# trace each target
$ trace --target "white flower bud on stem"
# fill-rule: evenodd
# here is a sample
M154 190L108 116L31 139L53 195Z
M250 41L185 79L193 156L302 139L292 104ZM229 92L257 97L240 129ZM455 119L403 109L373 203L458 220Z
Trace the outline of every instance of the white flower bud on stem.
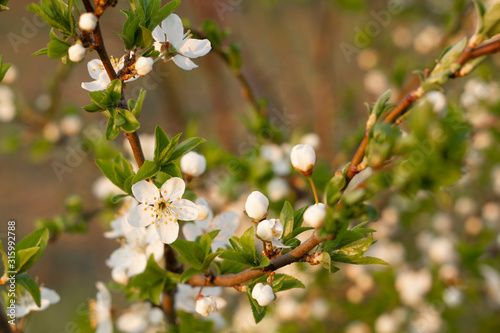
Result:
M254 191L249 195L245 204L245 210L247 215L254 220L259 221L266 217L268 212L269 206L269 201L267 197L258 191Z
M195 307L195 311L199 314L206 317L207 316L211 313L217 311L217 307L215 299L213 296L205 296L199 295L196 300Z
M93 13L85 13L80 16L79 23L79 25L80 29L81 29L88 32L93 32L95 29L97 25L98 20L97 16Z
M257 283L254 287L252 291L252 298L256 300L259 305L264 307L268 305L274 300L275 296L273 290L271 286L267 284L265 285L262 283Z
M324 204L320 203L318 203L307 208L305 212L303 217L305 222L311 226L317 229L323 226L326 214L326 209Z
M193 177L197 177L204 173L206 169L206 160L204 156L195 152L189 152L183 156L180 163L181 169L183 173Z
M75 62L81 62L85 57L86 52L86 48L82 46L83 45L79 42L75 43L75 44L68 48L68 56L70 61Z
M300 144L293 147L290 157L292 165L296 170L300 172L305 176L310 176L313 172L313 168L316 161L316 157L314 149L308 144Z
M146 75L152 71L153 64L154 62L152 58L150 57L141 57L136 61L135 66L136 71L140 76L144 76Z

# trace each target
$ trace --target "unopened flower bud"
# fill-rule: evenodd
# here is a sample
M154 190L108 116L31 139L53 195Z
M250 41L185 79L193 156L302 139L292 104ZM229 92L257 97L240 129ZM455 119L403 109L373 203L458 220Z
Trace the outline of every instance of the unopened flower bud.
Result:
M256 300L260 306L266 306L270 304L274 299L275 295L274 296L273 290L271 286L267 284L265 285L262 283L257 283L254 287L252 291L252 298Z
M308 144L300 144L293 147L290 158L293 166L296 170L300 172L305 176L309 176L311 175L316 161L316 157L314 149Z
M259 220L259 221L267 215L269 207L269 201L267 197L258 191L254 191L249 195L245 204L245 208L247 215L251 218L255 220Z
M141 57L136 61L135 66L135 68L138 74L142 76L146 75L147 74L152 71L153 63L153 59L150 57Z
M217 307L215 299L213 296L199 296L196 301L195 306L195 311L199 314L203 316L207 316L211 313L217 311Z
M82 123L81 119L78 115L74 114L70 114L72 115L67 115L62 118L60 124L61 130L65 135L69 136L73 136L79 134L82 127Z
M264 220L259 223L257 227L257 231L256 232L259 238L265 241L271 242L274 239L279 239L283 232L283 227L281 223L278 219L271 219L269 220Z
M79 27L83 30L88 32L92 32L96 29L98 19L94 13L85 13L80 16L79 23Z
M204 173L206 169L206 160L204 156L195 152L189 152L183 156L180 163L182 172L191 176L197 177Z
M77 42L75 44L68 48L68 52L69 60L73 62L81 62L85 57L86 52L86 48L82 46L82 44Z
M308 223L309 225L317 229L321 227L323 224L325 219L326 213L326 209L324 204L320 203L318 203L307 208L304 214L303 219L304 217L304 222Z
M208 207L205 205L199 205L197 204L198 211L198 215L196 219L201 221L206 219L208 217L209 211Z

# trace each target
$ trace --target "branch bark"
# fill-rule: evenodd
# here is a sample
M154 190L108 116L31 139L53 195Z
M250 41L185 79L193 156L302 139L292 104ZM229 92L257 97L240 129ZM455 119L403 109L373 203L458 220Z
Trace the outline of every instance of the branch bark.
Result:
M0 308L0 332L5 333L13 333L12 327L9 323L5 312L3 307L1 305Z
M460 74L463 67L468 61L486 55L500 52L500 39L474 48L467 46L455 63L461 66L454 72L450 74L450 78L465 76ZM423 95L424 91L421 86L419 86L408 93L385 117L383 121L387 123L397 123L398 119L411 108L412 105ZM369 130L365 132L363 139L351 161L350 167L347 173L347 180L344 189L346 188L350 181L358 172L358 165L363 161L368 143L368 138Z
M291 251L274 259L271 260L269 265L259 270L254 270L248 269L236 274L219 275L207 282L206 276L201 274L191 278L187 283L193 286L220 286L229 287L236 286L253 279L298 261L304 256L321 243L327 240L331 240L336 237L332 235L323 238L319 237L317 231L314 231L311 237L303 243Z

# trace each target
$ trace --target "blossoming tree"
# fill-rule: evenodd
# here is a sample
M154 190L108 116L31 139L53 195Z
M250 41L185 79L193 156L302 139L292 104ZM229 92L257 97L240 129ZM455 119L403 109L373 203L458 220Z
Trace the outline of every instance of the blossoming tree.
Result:
M193 136L181 140L181 134L169 137L162 127L156 126L154 137L148 140L139 136L140 120L149 117L143 106L147 94L143 88L135 98L128 97L128 84L152 74L158 61L190 72L199 66L192 60L213 53L217 53L236 75L253 107L255 120L250 129L257 133L276 132L265 105L255 98L240 70L241 56L237 47L224 45L226 33L211 21L205 22L202 30L186 30L180 16L175 13L182 0L130 0L122 16L115 8L117 0L82 0L80 4L71 0L42 0L27 7L52 28L47 46L34 54L58 60L67 66L86 61L89 77L81 78L81 94L88 94L88 104L81 106L83 111L106 119L105 139L112 142L121 134L126 138L132 161L122 149L96 158L95 163L113 189L103 196L108 211L116 211L115 218L109 218L105 237L118 239L120 245L105 262L111 269L109 284L96 280L97 296L89 302L90 327L97 332L193 332L224 328L225 320L219 312L229 304L223 288L243 294L256 323L262 321L273 307L287 301L279 296L290 289L310 287L300 279L302 271L319 264L324 270L313 269L312 275L320 280L343 269L357 287L347 290L346 297L355 303L374 287L371 273L356 265L386 265L385 254L396 254L400 248L392 244L376 253L376 225L365 226L377 218L389 220L390 210L377 211L388 192L413 198L430 193L439 201L448 201L450 187L462 178L468 126L460 109L447 105L441 87L451 80L468 76L490 55L500 51L500 3L487 7L475 0L476 30L472 35L460 39L444 50L433 66L419 73L420 82L398 101L393 98L391 90L384 91L373 104L367 104L368 112L358 144L350 161L335 171L316 158L317 135L305 136L293 146L283 139L287 134L272 135L258 143L257 154L222 158L221 149L210 145L204 149L205 139ZM68 218L40 220L36 230L17 243L6 242L7 249L1 253L5 272L0 283L7 287L0 322L2 332L31 332L27 319L32 311L40 311L62 300L55 286L46 287L28 272L42 255L48 243L66 232L83 231L94 215L84 213L80 200L68 198ZM203 196L207 185L202 175L230 160L246 171L232 177L233 191L244 193L235 198L231 211L214 211L211 207L220 205ZM421 310L422 299L432 288L432 275L428 271L404 267L397 275L395 287L401 294L401 303L429 319L436 313ZM445 236L448 223L444 216L438 223L444 235L422 241L423 247L429 247L429 259L440 264L439 274L443 280L455 281L457 277L454 244ZM116 34L121 40L124 52L115 58L107 53L101 21L124 19L122 31ZM395 310L378 317L374 325L377 332L396 332L402 328L401 312ZM15 108L7 103L9 92L2 93L0 120L9 121L15 117ZM498 273L487 265L480 268L489 281L489 289L499 288ZM113 310L114 296L110 291L125 295L129 308L117 313ZM351 332L369 332L362 323L350 323ZM0 62L0 80L8 74L9 66ZM266 164L266 174L261 177L251 170ZM466 226L473 232L480 222L468 220ZM67 132L80 125L68 121ZM7 9L7 0L0 0L0 10ZM389 233L396 227L390 224L381 231ZM215 197L224 197L218 188ZM462 249L463 256L474 255Z

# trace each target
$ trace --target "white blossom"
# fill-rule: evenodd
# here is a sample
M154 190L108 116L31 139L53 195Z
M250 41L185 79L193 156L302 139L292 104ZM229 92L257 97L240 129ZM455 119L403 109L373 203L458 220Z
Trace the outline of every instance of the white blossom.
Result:
M267 185L267 191L272 201L278 201L282 199L287 196L290 192L290 187L286 181L282 178L278 177L274 177Z
M138 201L139 205L131 208L128 218L129 223L135 227L145 227L151 224L155 226L160 237L164 243L169 244L177 239L179 228L178 220L182 220L186 221L193 220L198 216L198 211L194 203L185 199L181 199L185 189L185 182L180 178L176 177L172 177L165 182L159 189L153 184L144 180L137 183L132 186L132 191L135 197Z
M261 283L259 281L254 287L252 291L252 298L256 300L260 306L264 306L263 307L268 305L274 300L275 296L272 288L270 285Z
M68 48L68 52L69 60L73 62L81 62L85 57L86 52L86 48L82 46L82 44L77 42L75 44Z
M136 61L135 66L135 68L137 72L138 75L142 76L146 75L150 72L152 71L152 67L154 62L152 58L150 57L141 57Z
M283 233L283 227L279 219L271 219L269 220L263 220L258 224L256 233L259 238L264 241L271 242L273 246L281 248L288 247L282 244L279 240Z
M180 17L175 14L171 14L159 25L153 30L152 34L155 41L154 45L156 50L160 52L168 51L169 55L173 55L172 59L177 66L185 70L189 70L198 67L190 58L197 58L206 55L211 49L210 41L207 39L200 40L196 39L191 39L189 33L184 34L184 29Z
M70 136L74 136L80 133L81 127L82 129L82 124L81 117L75 114L71 114L63 117L60 122L60 126L61 130L65 135Z
M197 237L215 230L221 230L212 242L211 247L212 251L215 251L220 248L225 248L229 243L229 238L233 236L239 224L239 216L234 212L223 212L214 217L214 215L205 198L199 197L196 202L199 212L203 211L205 216L198 216L194 223L185 223L182 229L185 238L189 241L194 241Z
M164 313L159 307L154 307L148 302L139 302L134 304L116 319L116 325L119 330L126 333L143 333L150 329L154 329L154 332L161 330L161 325L163 322Z
M263 219L267 215L269 207L269 201L267 197L258 191L253 191L248 197L245 204L245 210L247 215L251 218L255 220L259 220Z
M146 269L148 258L152 255L156 261L160 261L164 253L164 244L160 239L155 227L151 225L144 228L136 228L131 226L127 220L127 213L111 221L112 231L105 233L106 238L121 238L122 242L121 247L114 251L106 263L112 270L112 276L115 281L119 283L125 281L124 276L129 277L142 273ZM132 207L136 206L132 203Z
M430 291L432 284L432 276L430 272L426 267L419 270L412 270L406 269L401 271L396 277L395 285L396 289L399 293L402 303L411 306L416 306L422 304L424 295Z
M318 203L307 208L303 215L304 222L317 229L321 227L323 224L325 219L326 213L326 209L324 204L320 203Z
M206 160L204 156L198 153L191 151L184 155L181 159L180 164L182 172L189 175L193 177L197 177L204 173L206 169Z
M4 85L0 85L0 122L9 122L13 120L16 114L16 108L14 102L14 94L10 87Z
M107 73L101 60L99 59L94 59L89 61L87 65L89 74L95 81L89 82L83 82L81 85L82 88L89 91L96 91L105 90L108 85L111 81ZM119 59L119 60L111 56L110 59L113 68L117 73L123 67L124 63L124 58ZM140 76L136 75L124 81L125 82L130 82L136 80Z
M300 144L293 147L290 157L292 166L298 171L302 173L306 176L312 175L312 170L314 166L316 161L316 157L314 149L308 144Z
M191 313L196 313L195 306L199 291L199 287L195 288L185 284L177 284L177 291L175 301L175 309L185 311ZM219 311L226 307L227 302L224 298L220 297L222 291L222 287L204 287L203 292L204 296L213 296L218 310ZM208 320L209 320L215 323L216 328L221 329L225 324L225 320L219 312L212 312L207 316L202 318Z
M300 142L302 144L307 144L311 146L315 150L319 148L321 143L321 140L318 134L314 133L307 133L301 137Z
M111 295L109 291L106 287L103 282L97 282L96 286L98 290L95 300L90 300L90 315L91 327L94 328L96 333L113 333L113 324L111 316Z
M98 20L97 16L93 13L85 13L81 15L80 14L79 23L79 27L83 30L89 32L93 32L95 29L97 25Z
M53 290L45 287L41 287L40 290L41 305L39 308L31 294L24 290L17 296L17 300L15 309L17 318L23 317L33 311L41 311L46 309L49 305L57 303L60 301L60 296Z

